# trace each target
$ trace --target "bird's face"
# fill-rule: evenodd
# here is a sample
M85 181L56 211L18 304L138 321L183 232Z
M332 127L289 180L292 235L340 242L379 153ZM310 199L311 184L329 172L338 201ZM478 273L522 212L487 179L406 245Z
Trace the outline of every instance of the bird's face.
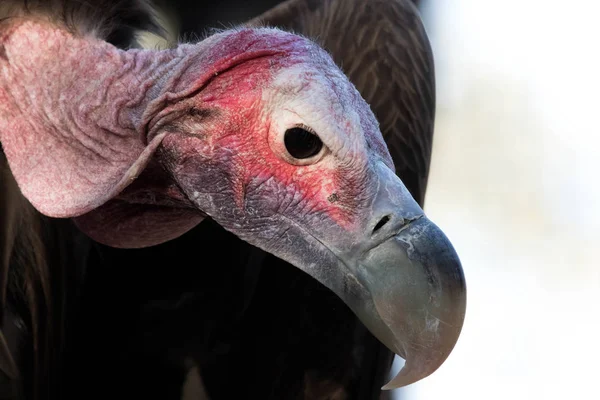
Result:
M371 110L354 87L323 51L314 46L308 56L304 50L284 59L279 54L251 59L215 76L197 95L184 103L194 109L175 123L167 124L167 130L177 125L178 132L163 138L161 155L171 167L185 192L195 204L225 227L248 240L264 235L274 246L286 236L284 232L296 226L320 240L335 236L341 241L335 247L345 248L363 239L351 237L350 233L365 228L365 211L370 210L381 179L381 170L393 170L393 164ZM411 219L423 215L421 210L408 195L403 219ZM293 45L293 49L308 44L303 41Z
M157 155L171 173L180 188L195 206L242 239L287 261L311 275L339 295L355 312L370 330L393 351L407 359L405 369L390 387L406 385L427 376L440 366L452 349L461 330L465 308L465 284L459 260L446 237L424 214L393 170L393 164L374 115L358 92L325 52L307 40L277 31L270 31L273 53L262 52L222 71L217 71L195 95L173 105L170 111L162 114L169 120L153 134L166 134Z
M78 226L96 240L121 247L142 247L169 240L192 228L206 214L240 238L295 265L335 292L377 337L393 351L407 359L405 367L389 387L406 385L429 375L444 362L459 337L465 310L465 284L460 262L448 239L423 213L394 172L392 161L371 109L325 51L303 37L272 29L243 29L217 34L196 45L186 45L164 52L120 52L105 43L75 37L63 30L52 30L47 24L27 22L12 27L2 39L4 56L0 58L0 139L15 178L24 194L39 211L53 217L74 217ZM68 68L56 69L57 58Z

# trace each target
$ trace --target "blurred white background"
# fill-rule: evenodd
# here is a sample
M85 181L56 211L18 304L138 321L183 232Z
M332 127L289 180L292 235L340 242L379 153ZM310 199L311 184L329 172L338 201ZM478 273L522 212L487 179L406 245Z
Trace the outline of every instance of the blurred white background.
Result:
M600 243L600 189L598 185L600 134L598 122L600 85L600 3L590 0L574 2L547 0L430 0L425 4L424 19L434 49L437 79L437 114L431 175L424 211L449 235L462 259L468 286L467 315L460 340L445 364L431 376L397 392L403 400L445 399L600 399L598 379L600 356L600 270L597 255Z

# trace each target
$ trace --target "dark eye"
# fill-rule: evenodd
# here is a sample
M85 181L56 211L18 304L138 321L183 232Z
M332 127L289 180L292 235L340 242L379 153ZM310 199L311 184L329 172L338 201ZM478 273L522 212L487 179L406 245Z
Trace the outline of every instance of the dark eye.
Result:
M287 130L285 133L284 140L285 146L289 154L296 159L306 159L315 156L321 151L323 144L319 137L306 129L300 127L296 127Z

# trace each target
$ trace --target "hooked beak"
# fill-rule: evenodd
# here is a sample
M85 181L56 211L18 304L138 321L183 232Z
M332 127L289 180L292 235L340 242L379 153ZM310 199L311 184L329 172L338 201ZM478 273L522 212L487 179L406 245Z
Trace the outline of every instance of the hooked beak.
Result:
M461 332L466 308L466 285L460 262L457 255L449 241L440 229L425 216L409 223L397 234L371 250L358 261L358 274L371 296L370 300L358 305L357 314L374 335L391 350L405 359L406 363L398 375L382 389L392 389L408 385L426 377L438 369L450 354Z
M466 284L459 258L446 235L422 213L421 209L411 198L401 181L395 175L385 172L379 175L381 180L372 212L374 222L384 213L389 221L369 240L339 256L356 280L356 285L347 285L342 297L372 333L392 351L405 359L406 363L398 375L382 389L392 389L408 385L426 377L438 369L447 358L456 344L463 324L466 307Z

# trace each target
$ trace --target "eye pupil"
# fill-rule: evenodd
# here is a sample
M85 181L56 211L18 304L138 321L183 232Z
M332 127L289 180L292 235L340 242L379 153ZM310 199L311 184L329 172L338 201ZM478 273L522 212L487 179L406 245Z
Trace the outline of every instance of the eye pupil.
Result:
M297 127L286 130L284 137L284 143L289 154L296 159L304 159L312 157L319 153L323 147L323 143L318 136L303 128Z

